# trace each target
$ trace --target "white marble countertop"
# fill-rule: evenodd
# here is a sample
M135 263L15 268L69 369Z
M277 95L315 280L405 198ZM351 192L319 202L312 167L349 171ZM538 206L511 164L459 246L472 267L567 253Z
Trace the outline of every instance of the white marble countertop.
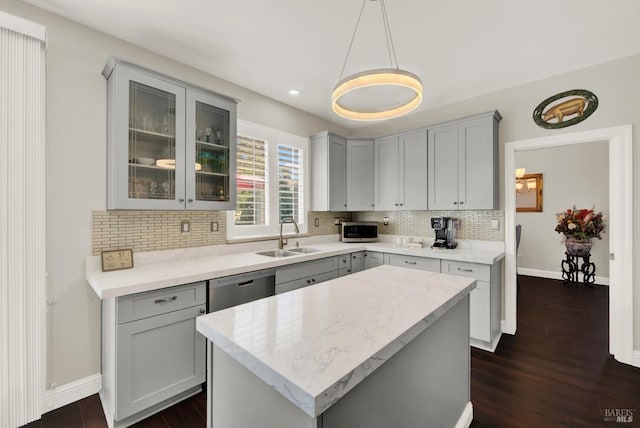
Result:
M99 256L88 257L86 264L86 279L100 299L116 297L168 287L271 268L311 260L365 250L487 264L492 264L504 258L504 243L485 241L459 241L459 248L451 250L426 248L415 249L405 248L409 238L380 235L380 242L372 243L343 243L338 241L336 236L330 235L321 237L301 238L289 238L291 248L297 240L303 246L312 247L321 251L288 257L275 258L256 254L256 252L275 248L274 241L262 241L242 244L224 245L152 252L134 254L134 268L125 270L106 272L101 271Z
M198 317L196 321L196 329L237 361L312 417L318 416L466 296L476 285L474 279L385 265L329 281Z

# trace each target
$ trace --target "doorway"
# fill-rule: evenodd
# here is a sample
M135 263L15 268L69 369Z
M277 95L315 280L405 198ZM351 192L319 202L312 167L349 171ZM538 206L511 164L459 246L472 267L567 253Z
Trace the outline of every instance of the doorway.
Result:
M516 192L514 176L515 164L515 152L607 140L609 148L609 220L608 224L610 256L609 265L610 292L609 311L610 324L609 331L610 345L609 352L619 361L633 366L633 240L627 238L633 235L633 202L632 181L633 177L632 136L632 125L622 126L505 143L504 165L505 213L505 286L503 332L515 335L517 328L517 308L515 222L515 204Z

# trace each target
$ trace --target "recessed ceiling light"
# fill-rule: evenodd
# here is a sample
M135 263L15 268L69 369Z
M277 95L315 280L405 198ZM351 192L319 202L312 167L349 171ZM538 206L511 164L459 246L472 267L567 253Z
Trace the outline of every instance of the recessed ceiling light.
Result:
M301 95L302 91L300 89L294 88L292 88L288 90L289 95L292 96L297 96Z

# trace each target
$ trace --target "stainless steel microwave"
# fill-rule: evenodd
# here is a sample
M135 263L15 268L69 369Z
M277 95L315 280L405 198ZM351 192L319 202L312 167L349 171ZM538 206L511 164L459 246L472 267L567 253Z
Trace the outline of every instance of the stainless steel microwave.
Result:
M378 223L374 222L343 222L341 230L341 238L343 242L374 242L378 240Z

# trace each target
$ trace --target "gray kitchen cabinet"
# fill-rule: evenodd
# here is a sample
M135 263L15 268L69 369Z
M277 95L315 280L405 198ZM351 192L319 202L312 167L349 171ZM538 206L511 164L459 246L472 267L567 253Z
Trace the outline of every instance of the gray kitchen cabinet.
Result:
M275 290L276 294L311 285L338 277L339 259L339 255L325 258L280 267L276 269Z
M374 168L375 184L375 209L384 211L395 210L427 210L427 130L424 129L395 136L380 138L375 140L375 164Z
M365 269L365 255L366 251L360 251L358 252L351 253L338 256L338 261L339 267L338 272L338 276L343 276L358 272L359 272Z
M492 265L487 265L465 262L442 260L442 273L473 278L477 280L477 287L470 293L470 329L471 345L493 352L501 336L501 270L502 272L501 261Z
M347 163L346 167L347 203L346 209L349 211L370 211L374 209L374 139L347 139L346 144L346 157Z
M108 90L107 146L108 150L107 165L107 209L141 209L174 210L196 209L211 210L227 210L235 208L236 146L236 100L217 94L124 61L111 58L103 70Z
M326 131L321 133L311 136L311 211L345 211L347 207L347 164L346 139L335 134Z
M502 117L495 111L469 118L432 127L428 131L428 210L498 209L498 124Z
M405 267L434 272L440 272L440 259L429 258L413 256L385 253L384 258L384 264L389 264L389 265Z
M102 368L103 384L100 396L109 426L126 427L160 410L202 390L202 385L205 381L205 338L195 330L195 318L206 312L206 282L191 284L103 300Z
M380 266L384 264L384 253L371 251L365 251L363 256L364 258L364 269L369 269L375 267Z

